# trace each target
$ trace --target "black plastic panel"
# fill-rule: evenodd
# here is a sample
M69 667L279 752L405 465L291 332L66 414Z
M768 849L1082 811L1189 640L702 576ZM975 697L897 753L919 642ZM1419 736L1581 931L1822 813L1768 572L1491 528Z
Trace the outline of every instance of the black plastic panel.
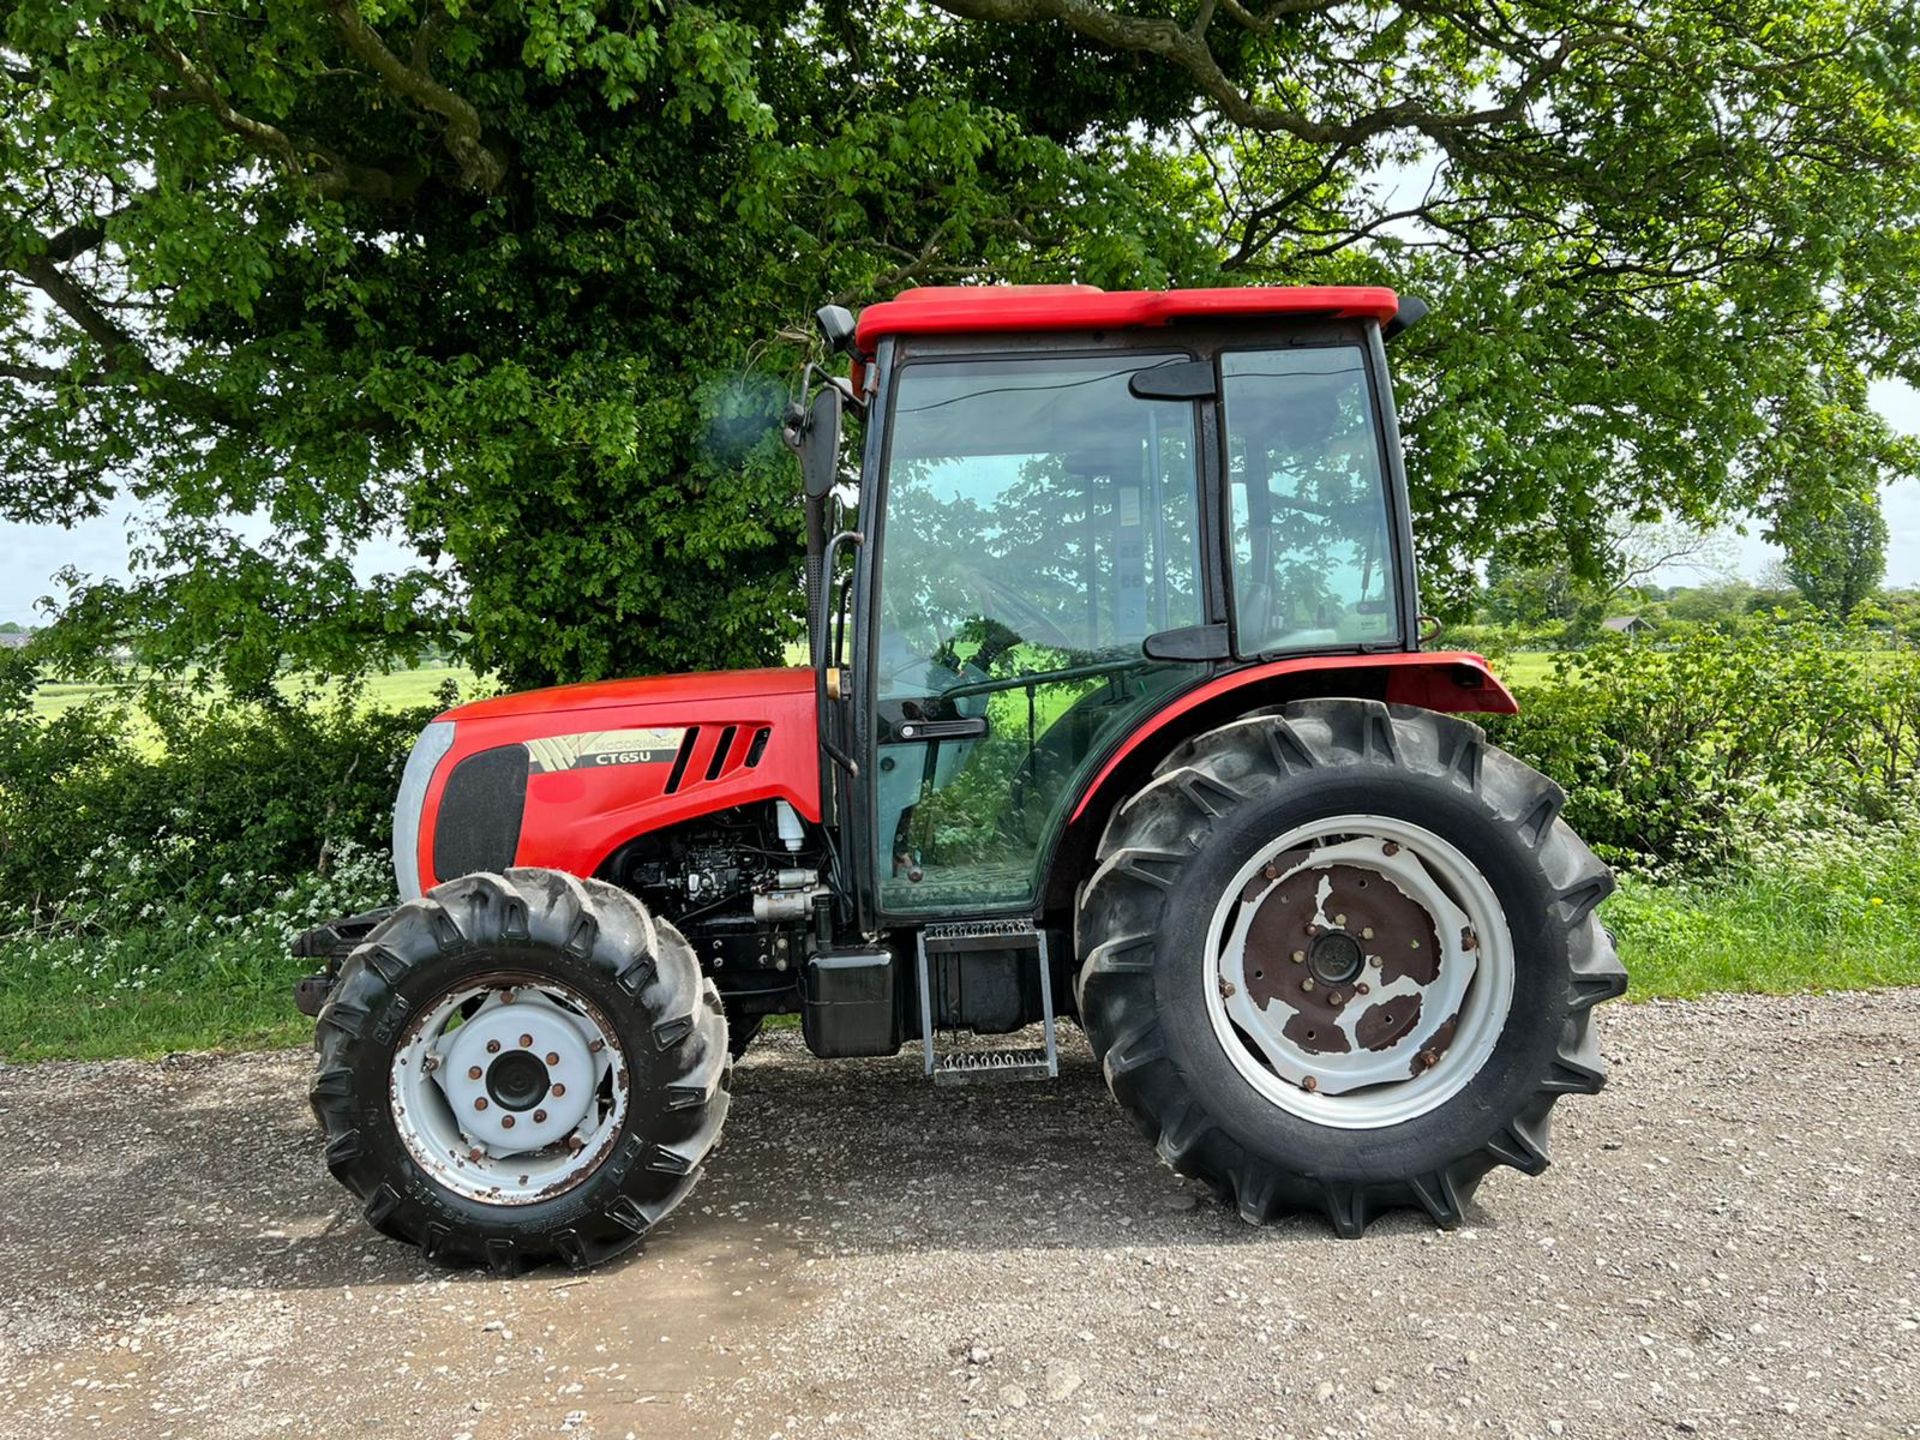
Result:
M526 748L517 744L479 752L462 760L449 777L441 799L434 830L433 863L436 880L444 881L479 871L499 871L511 866L518 848L529 770Z

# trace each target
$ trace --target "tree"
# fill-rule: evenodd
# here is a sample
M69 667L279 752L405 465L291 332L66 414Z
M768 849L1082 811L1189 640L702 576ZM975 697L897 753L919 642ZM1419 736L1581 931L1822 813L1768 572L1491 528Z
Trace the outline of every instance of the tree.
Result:
M1776 538L1786 551L1786 571L1793 585L1812 607L1845 621L1863 601L1874 595L1885 572L1889 530L1874 490L1844 496L1833 509L1804 516L1797 524L1779 531Z
M183 667L213 658L243 688L291 663L340 670L445 641L516 681L770 658L795 625L798 530L793 481L771 426L816 303L862 303L919 282L1078 279L1114 285L1386 280L1435 300L1437 315L1400 345L1401 401L1430 591L1459 596L1492 550L1595 578L1606 570L1608 518L1774 510L1789 476L1810 491L1860 465L1912 475L1920 459L1866 409L1865 381L1893 355L1920 372L1916 317L1899 298L1920 262L1916 18L1899 4L1643 4L1179 0L941 0L939 8L817 0L14 0L0 27L0 516L60 524L132 494L150 516L130 585L80 585L46 643L72 667L124 638L150 663ZM356 585L350 553L382 530L412 541L420 566Z

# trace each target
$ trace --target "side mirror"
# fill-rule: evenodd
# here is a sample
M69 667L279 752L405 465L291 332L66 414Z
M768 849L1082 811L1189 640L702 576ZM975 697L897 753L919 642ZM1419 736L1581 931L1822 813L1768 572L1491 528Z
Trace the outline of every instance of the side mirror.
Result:
M808 497L815 500L824 498L838 481L842 428L842 394L836 386L826 384L817 392L800 427L796 448L799 455L805 491Z

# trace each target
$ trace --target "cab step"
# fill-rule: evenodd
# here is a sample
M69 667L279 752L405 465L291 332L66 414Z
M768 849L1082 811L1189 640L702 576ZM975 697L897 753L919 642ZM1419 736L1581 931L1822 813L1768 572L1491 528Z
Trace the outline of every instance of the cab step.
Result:
M1052 1079L1059 1073L1047 934L1026 919L938 923L924 927L917 938L918 979L923 1035L924 1071L938 1086ZM957 1048L941 1051L936 1045L931 957L978 951L1009 953L1030 952L1038 970L1039 992L1042 998L1044 1043L1040 1048Z
M931 1075L935 1085L977 1084L1050 1079L1057 1073L1057 1065L1046 1048L1011 1048L958 1050L937 1055Z

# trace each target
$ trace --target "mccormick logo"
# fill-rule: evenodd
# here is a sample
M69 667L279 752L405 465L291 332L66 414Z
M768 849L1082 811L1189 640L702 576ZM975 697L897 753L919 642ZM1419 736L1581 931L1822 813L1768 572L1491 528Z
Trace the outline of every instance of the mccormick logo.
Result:
M677 729L631 729L564 735L526 741L532 773L550 773L576 769L672 762L687 731Z

